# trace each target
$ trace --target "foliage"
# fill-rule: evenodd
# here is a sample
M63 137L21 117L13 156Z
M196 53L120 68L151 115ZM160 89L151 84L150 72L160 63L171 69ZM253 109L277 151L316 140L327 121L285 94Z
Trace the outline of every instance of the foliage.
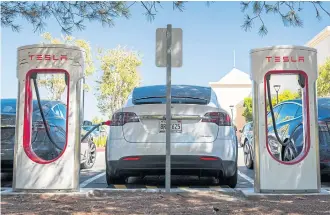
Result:
M105 1L98 2L94 1L64 1L58 2L54 1L42 2L20 2L1 2L1 25L5 27L9 27L14 31L20 32L21 27L17 22L21 17L33 25L34 31L43 31L46 26L46 20L54 17L64 33L70 34L75 30L84 30L86 26L83 24L87 21L94 21L102 24L102 26L114 26L114 20L121 17L130 18L130 8L137 3L144 8L146 17L149 21L153 20L164 2L156 1L127 2ZM321 13L323 12L330 16L329 11L323 7L322 2L317 1L301 2L287 1L289 2L277 1L272 2L260 1L249 1L247 2L241 2L241 6L242 12L246 12L250 8L252 8L252 15L247 13L242 28L246 31L251 29L256 19L262 23L259 29L259 35L266 35L268 31L262 17L270 14L279 15L285 26L302 27L303 22L299 15L303 8L304 3L314 5L317 20L321 18ZM185 8L186 2L180 1L172 1L173 8L182 12ZM206 6L210 6L210 2L206 2Z
M262 1L249 1L245 2L241 2L241 9L244 14L250 7L252 11L252 15L246 14L244 22L241 27L246 31L250 30L253 26L254 22L256 19L260 21L261 25L259 28L259 33L262 37L268 33L268 30L263 20L263 15L267 15L271 14L275 15L279 15L283 22L284 26L295 27L303 27L303 21L300 17L299 13L303 10L303 4L312 4L314 7L317 19L321 20L321 13L323 12L330 17L330 13L329 8L325 9L322 4L322 2L316 1L303 2L285 1L276 1L272 2Z
M75 29L81 30L85 29L85 25L83 24L86 20L91 21L96 21L101 23L104 25L112 26L115 18L120 17L129 17L129 11L125 2L121 2L105 1L101 2L91 1L49 1L45 2L1 2L1 24L6 27L11 27L13 31L20 31L21 26L15 23L21 17L34 26L34 32L38 31L42 32L45 28L47 18L54 17L64 33L69 34Z
M100 60L101 66L100 67L103 74L97 83L96 91L97 91L98 108L99 108L101 113L106 116L110 119L113 112L122 107L124 103L133 89L140 84L140 75L138 72L137 67L142 64L141 59L138 53L128 50L122 47L118 46L117 48L105 51L100 49L99 51L98 58Z
M97 147L105 147L106 145L107 136L98 136L100 137L95 137L93 140L93 141Z
M317 92L319 97L330 96L330 58L327 58L327 59L324 65L320 66L319 71L319 75L317 81Z
M44 87L46 90L48 99L51 100L61 101L61 97L66 88L65 79L63 74L40 74L37 76L38 80L37 78L38 87Z
M250 97L246 97L248 98L244 98L244 105L243 105L245 108L242 115L243 116L245 117L246 122L251 122L253 120L252 109L252 98Z
M279 103L285 101L289 100L296 99L300 98L298 92L293 92L289 90L286 90L282 91L278 96ZM272 104L273 106L277 104L277 98L274 96L272 99Z
M97 117L93 117L92 122L94 124L98 124L104 121L103 119L96 116Z
M114 21L116 18L123 17L127 19L130 17L130 7L138 2L112 1L63 1L55 2L57 1L37 2L22 2L9 1L5 2L1 2L1 25L5 27L9 27L14 31L20 32L22 26L16 23L20 18L24 18L28 23L32 24L35 32L42 32L46 26L46 20L54 17L64 33L70 34L75 30L84 30L86 26L83 24L87 21L94 21L102 24L102 26L114 26ZM152 20L161 4L159 1L155 2L145 2L141 1L140 3L146 11L145 15L147 15L148 19ZM175 1L172 8L182 10L183 6L183 2Z
M244 99L244 106L245 108L242 115L243 116L245 117L246 122L249 122L253 120L252 105L252 98L250 97L248 97ZM281 102L283 102L289 100L301 98L298 92L293 92L289 90L283 90L283 92L278 95L279 104ZM272 103L273 107L277 104L277 100L276 95L274 96L272 96ZM267 100L267 111L269 111L269 107L268 102Z
M85 78L93 74L95 70L94 63L92 59L92 55L91 48L88 42L82 39L76 39L71 36L62 36L62 38L54 38L50 33L46 32L41 35L46 43L55 44L63 44L74 45L79 47L83 49L85 54ZM52 100L60 100L61 94L64 92L66 85L62 74L53 74L49 75L41 75L38 81L39 85L46 88L48 92L48 98ZM85 83L84 89L88 91L90 87Z

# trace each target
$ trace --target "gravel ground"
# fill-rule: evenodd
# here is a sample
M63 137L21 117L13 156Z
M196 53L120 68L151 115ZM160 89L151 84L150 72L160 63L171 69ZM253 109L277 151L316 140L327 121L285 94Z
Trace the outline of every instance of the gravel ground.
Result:
M125 192L107 192L95 191L93 194L75 196L65 195L48 195L44 194L32 195L3 195L1 201L1 214L104 214L204 214L251 214L255 215L260 214L330 214L330 196L276 196L253 197L245 198L239 193L204 192L186 193L173 193L169 194L163 193Z

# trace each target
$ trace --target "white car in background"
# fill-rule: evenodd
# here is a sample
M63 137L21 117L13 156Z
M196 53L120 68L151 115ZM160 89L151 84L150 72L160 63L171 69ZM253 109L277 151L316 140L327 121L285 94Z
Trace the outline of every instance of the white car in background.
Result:
M209 176L217 178L219 182L223 183L231 187L235 187L237 183L237 145L234 127L229 114L219 106L216 95L212 89L208 87L181 85L172 85L172 99L171 112L172 116L171 131L171 175ZM125 183L127 176L165 175L166 137L165 133L166 113L166 86L159 85L135 88L124 107L114 113L106 145L106 177L108 185Z

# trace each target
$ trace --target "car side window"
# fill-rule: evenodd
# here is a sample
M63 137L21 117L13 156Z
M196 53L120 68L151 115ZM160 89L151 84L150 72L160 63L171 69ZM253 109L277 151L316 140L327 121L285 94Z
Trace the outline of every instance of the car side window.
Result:
M210 100L210 104L212 104L216 107L220 107L219 106L216 94L212 89L211 91Z
M285 121L290 120L294 118L296 113L298 109L298 105L296 104L291 103L288 103L284 104L279 113L279 115L277 119L276 118L276 123L280 123Z
M301 116L302 114L302 108L300 105L295 115L295 118Z
M253 124L251 123L249 127L249 131L253 131Z
M251 127L251 124L248 124L245 132L246 132L250 131Z
M277 107L273 108L275 120L276 121L278 117L280 111L283 105L278 105L280 106L275 106ZM272 118L271 113L270 111L267 115L267 123L268 127L270 126L274 126L272 124Z
M60 116L61 118L61 112L58 105L57 105L53 107L53 110L56 116Z
M66 119L67 110L65 105L59 105L59 108L61 112L61 116Z

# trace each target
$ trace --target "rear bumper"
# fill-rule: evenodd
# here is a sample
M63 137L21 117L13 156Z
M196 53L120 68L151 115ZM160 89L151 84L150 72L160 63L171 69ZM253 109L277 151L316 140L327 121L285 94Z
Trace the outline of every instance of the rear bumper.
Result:
M14 166L13 164L13 160L1 160L1 172L8 173L12 173L13 171L13 166Z
M171 175L185 175L208 176L219 176L223 175L227 177L234 175L237 168L236 161L231 161L222 160L218 157L212 157L218 160L201 160L200 156L182 155L171 155ZM148 156L138 156L140 160L125 160L124 161L125 157L119 160L115 161L107 161L107 172L112 175L119 176L134 176L157 175L165 175L165 165L166 157L162 155L150 155Z
M321 162L320 165L320 170L321 174L330 174L330 162L324 163L325 162Z

